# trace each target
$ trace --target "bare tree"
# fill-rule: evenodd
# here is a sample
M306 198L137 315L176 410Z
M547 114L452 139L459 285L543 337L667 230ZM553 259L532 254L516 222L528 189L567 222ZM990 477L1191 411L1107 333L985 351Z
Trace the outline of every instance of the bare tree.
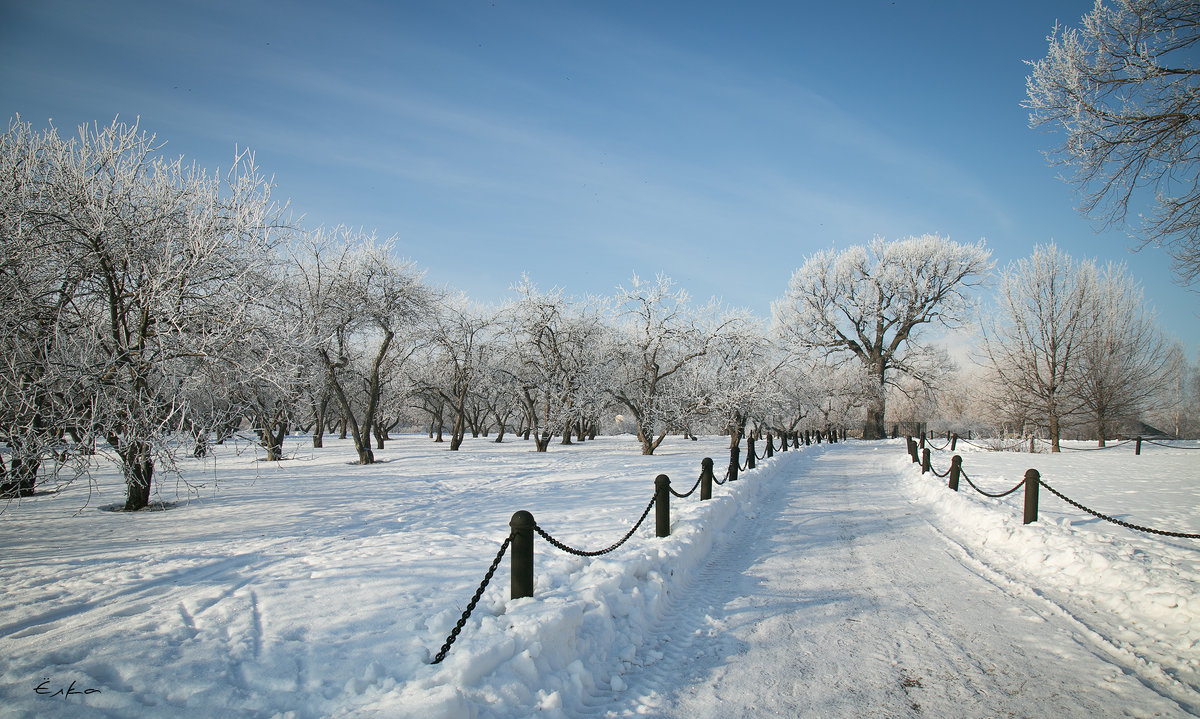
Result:
M1080 362L1080 397L1094 424L1099 446L1105 446L1115 422L1123 419L1136 420L1149 408L1151 401L1166 391L1177 368L1171 365L1182 358L1171 352L1172 345L1160 330L1153 314L1144 303L1142 290L1121 264L1109 263L1097 276L1096 289Z
M1108 224L1124 226L1131 211L1140 218L1142 243L1162 246L1173 258L1178 276L1187 284L1200 276L1200 70L1196 65L1200 40L1200 5L1193 0L1097 0L1091 12L1083 17L1079 29L1055 27L1050 36L1047 57L1032 63L1026 91L1031 126L1064 130L1067 138L1051 157L1056 163L1074 169L1071 181L1081 192L1081 211ZM1149 215L1142 216L1137 198L1141 190L1153 194Z
M918 340L923 325L957 326L967 305L967 290L981 283L993 264L983 242L964 246L933 234L890 242L877 237L867 246L854 246L841 251L828 250L812 256L793 274L787 294L773 305L774 327L783 343L801 349L819 349L832 356L860 360L874 382L875 395L868 405L863 434L865 440L885 437L886 386L899 374L922 378L928 353Z
M1092 263L1079 263L1052 244L1037 247L1029 258L1016 261L1002 273L995 315L982 322L983 332L982 352L985 362L993 373L992 385L997 404L1013 408L1012 414L1030 418L1046 426L1054 453L1060 451L1060 440L1064 422L1085 409L1081 400L1082 364L1095 305L1096 273Z

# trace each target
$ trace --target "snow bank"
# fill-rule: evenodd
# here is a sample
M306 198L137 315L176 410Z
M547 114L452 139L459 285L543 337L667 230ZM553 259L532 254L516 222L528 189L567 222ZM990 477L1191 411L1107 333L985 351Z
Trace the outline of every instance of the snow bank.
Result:
M634 663L658 621L671 610L673 596L685 588L694 572L732 521L744 521L761 484L806 455L802 452L788 452L760 462L759 468L742 474L738 482L715 487L713 499L700 503L697 493L686 499L671 497L672 536L654 539L652 514L635 537L611 554L591 559L564 554L538 537L535 541L535 597L506 601L507 586L502 594L489 588L490 602L472 618L442 664L409 667L413 677L400 685L360 683L361 703L344 705L341 716L458 717L513 717L534 713L549 717L566 716L599 690L620 692L626 687L621 677ZM549 533L570 546L571 524L560 518L537 519ZM431 625L449 631L456 616L442 616ZM686 491L691 485L675 482L676 491ZM507 571L497 573L497 581L507 581Z

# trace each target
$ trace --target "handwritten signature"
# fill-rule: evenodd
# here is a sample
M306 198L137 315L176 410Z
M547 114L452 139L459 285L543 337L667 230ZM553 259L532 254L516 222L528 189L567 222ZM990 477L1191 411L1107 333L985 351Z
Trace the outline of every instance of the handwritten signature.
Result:
M49 678L46 678L34 688L36 694L44 696L56 697L61 696L65 698L70 696L95 694L102 691L94 688L82 689L76 689L76 681L71 681L68 686L58 688L56 692L53 687L47 686L53 681Z

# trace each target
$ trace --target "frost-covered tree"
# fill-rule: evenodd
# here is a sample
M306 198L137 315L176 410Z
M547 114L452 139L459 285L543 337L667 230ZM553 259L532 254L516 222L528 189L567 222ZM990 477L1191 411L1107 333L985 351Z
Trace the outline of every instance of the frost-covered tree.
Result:
M441 378L437 387L453 419L450 450L457 451L463 442L469 423L469 401L472 390L487 369L486 357L489 351L489 342L496 324L494 309L474 304L463 294L444 300L428 320L435 370Z
M301 238L291 250L293 310L308 336L308 343L325 375L327 387L349 429L361 465L374 463L371 440L388 376L416 350L418 323L432 310L432 294L412 262L394 259L391 242L379 242L374 236L340 227L333 230L320 229Z
M983 242L966 246L933 234L893 241L876 238L866 246L854 246L841 251L829 250L812 255L793 275L786 295L773 304L774 328L783 343L799 350L821 350L832 357L862 362L873 381L874 396L868 406L862 436L871 440L885 437L886 386L902 374L922 379L929 355L920 341L920 330L926 325L957 326L967 308L969 289L980 284L993 264Z
M1002 273L994 314L982 322L982 357L992 373L993 394L997 405L1009 407L1009 415L1025 417L1047 428L1053 451L1060 451L1060 440L1064 422L1082 412L1082 365L1094 312L1097 280L1094 263L1076 261L1052 244L1036 247L1031 257L1011 263Z
M53 128L38 135L18 119L10 124L2 153L17 179L4 186L4 256L34 253L57 259L43 271L39 292L54 285L53 295L40 294L36 301L43 320L35 348L47 374L5 384L19 392L56 385L58 389L41 398L52 398L57 430L72 429L81 438L76 448L111 447L119 459L127 484L126 509L136 510L148 505L156 463L172 458L176 445L170 439L188 426L189 402L198 370L228 361L230 349L254 324L247 310L260 283L253 279L277 239L281 209L271 201L269 185L248 154L240 154L226 174L214 174L161 154L161 145L136 126L115 121L108 127L81 127L76 138L62 139ZM38 427L36 415L23 429Z
M613 398L630 416L636 427L643 454L652 455L671 429L683 426L681 412L688 400L679 390L683 387L681 371L706 353L713 335L702 328L700 318L711 312L707 309L698 310L692 306L687 291L677 289L668 277L660 274L652 285L644 283L635 274L628 288L620 287L613 303L613 325L616 330L612 351L618 365L610 393Z
M1081 190L1082 212L1107 223L1124 227L1132 210L1143 226L1135 228L1145 244L1161 245L1174 258L1178 275L1188 284L1200 277L1200 63L1200 5L1193 0L1096 0L1092 10L1082 18L1080 28L1053 28L1046 57L1031 64L1032 71L1026 82L1031 126L1064 130L1066 138L1052 158L1075 172L1069 180ZM1144 191L1150 210L1143 214L1139 197Z
M697 416L730 435L730 449L739 446L748 423L769 413L770 404L782 387L772 379L780 362L766 336L762 321L747 311L733 310L717 316L717 328L710 340L708 352L689 365L683 373L683 396L689 398L694 408L688 414Z
M1080 398L1094 425L1100 447L1111 437L1114 424L1124 419L1138 419L1169 385L1180 357L1171 351L1172 345L1159 328L1153 313L1145 303L1141 287L1130 275L1123 264L1110 263L1096 276L1096 289L1080 362Z
M527 276L512 288L517 297L505 307L504 314L512 355L508 368L511 385L518 393L527 426L534 439L537 452L545 452L552 437L561 436L567 444L573 427L583 428L594 416L602 399L602 385L610 365L609 354L597 348L607 332L596 303L567 297L559 287L542 293Z

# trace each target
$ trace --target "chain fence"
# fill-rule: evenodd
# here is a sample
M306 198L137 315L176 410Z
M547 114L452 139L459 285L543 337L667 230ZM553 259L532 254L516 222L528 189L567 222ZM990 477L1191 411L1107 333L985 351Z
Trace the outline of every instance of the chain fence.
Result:
M513 534L510 534L503 542L500 549L486 573L481 583L441 648L434 657L430 664L441 663L460 634L494 575L503 557L512 544ZM657 493L651 499L636 522L618 541L602 549L596 550L584 550L570 546L552 535L536 522L532 525L533 530L548 543L559 550L575 556L586 557L596 557L611 553L629 541L643 524L656 504L658 498ZM681 498L689 497L701 486L705 473L703 469L701 475L689 491L682 493L676 491L667 484L667 488L672 495ZM711 476L712 482L717 485L723 485L731 481L732 465L721 479ZM755 460L765 458L758 455L752 447L750 448ZM731 448L731 460L736 458L738 449ZM751 460L747 457L747 465Z
M628 541L642 524L655 504L657 498L655 495L646 507L641 516L629 531L619 540L613 544L601 550L589 551L577 549L567 545L550 535L538 524L534 524L534 530L544 539L553 546L569 554L584 557L590 557L601 556L613 552Z
M1151 440L1143 440L1144 443L1150 444L1158 446L1181 450L1200 450L1200 446L1192 447L1186 447L1175 445L1171 445Z
M1161 530L1130 523L1101 513L1065 496L1043 481L1039 480L1040 485L1065 502L1087 513L1103 520L1135 531L1176 538L1200 539L1200 533L1187 533Z

